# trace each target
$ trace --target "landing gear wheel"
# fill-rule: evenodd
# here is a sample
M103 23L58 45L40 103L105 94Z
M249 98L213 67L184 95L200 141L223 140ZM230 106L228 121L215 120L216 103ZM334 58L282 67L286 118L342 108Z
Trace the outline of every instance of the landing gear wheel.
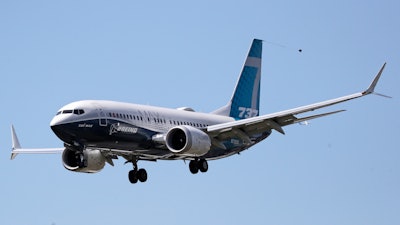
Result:
M138 170L131 170L128 175L129 179L129 181L133 184L137 183L138 181L142 182L146 182L147 180L147 173L145 169L140 169Z
M137 171L135 170L131 170L128 175L129 179L129 181L133 184L137 183L138 182Z
M137 173L136 172L137 180L138 178L140 182L146 182L147 180L147 173L145 169L139 169Z
M206 160L205 159L201 159L197 162L197 166L200 171L203 172L203 173L208 171L208 164Z
M191 173L193 174L197 174L199 171L199 170L204 173L208 171L208 163L205 159L201 159L199 160L191 160L189 164L189 168Z
M142 182L146 182L148 177L147 174L146 170L142 168L143 169L138 169L138 164L137 166L138 158L136 157L132 157L131 159L126 162L127 163L129 162L133 164L133 170L130 171L128 175L129 181L133 184L137 183L138 181Z
M197 163L197 161L192 160L191 162L190 160L189 166L190 172L193 174L197 174L199 170Z

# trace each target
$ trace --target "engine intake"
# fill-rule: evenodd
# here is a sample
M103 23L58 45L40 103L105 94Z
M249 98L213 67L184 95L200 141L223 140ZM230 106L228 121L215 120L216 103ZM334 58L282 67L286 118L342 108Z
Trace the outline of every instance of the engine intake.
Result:
M209 136L204 132L196 128L189 126L178 126L172 128L167 132L165 140L166 140L166 145L168 149L172 152L176 154L186 154L196 156L201 156L206 154L210 149L211 145L211 141Z
M63 152L62 157L63 164L66 169L71 171L89 173L93 173L98 172L104 168L106 159L99 150L90 150L86 149L81 152L70 148L66 148Z

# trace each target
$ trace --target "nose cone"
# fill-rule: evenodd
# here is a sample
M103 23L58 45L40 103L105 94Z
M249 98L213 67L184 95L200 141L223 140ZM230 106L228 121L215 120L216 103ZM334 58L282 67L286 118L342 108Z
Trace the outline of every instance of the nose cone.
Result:
M68 143L72 142L73 138L73 133L74 129L73 128L73 123L69 120L71 120L71 115L57 115L51 120L50 125L51 128L55 135L64 142Z
M52 127L60 124L60 122L59 115L58 115L54 117L53 118L50 123L50 127Z
M74 122L76 115L74 112L74 110L63 110L61 109L53 118L50 123L50 125L51 127L63 124Z
M54 117L53 118L50 123L50 126L52 130L58 138L67 143L69 143L72 139L74 128L74 116L76 116L72 113L68 113L70 112L68 110L67 113L59 113Z
M53 124L55 125L51 125L51 128L54 133L59 139L64 140L64 135L65 137L64 133L66 133L62 130L64 130L62 125L57 125Z

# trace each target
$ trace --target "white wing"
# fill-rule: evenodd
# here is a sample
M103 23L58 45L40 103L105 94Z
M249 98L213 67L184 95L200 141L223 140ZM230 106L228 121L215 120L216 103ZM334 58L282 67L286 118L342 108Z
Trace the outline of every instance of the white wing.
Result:
M259 133L273 129L283 134L284 134L283 127L292 124L301 122L344 111L344 110L335 111L326 113L309 116L301 118L296 117L296 115L304 113L350 100L368 95L374 92L375 87L385 67L386 63L380 68L380 70L370 85L365 91L341 97L292 109L256 117L220 124L209 126L206 131L213 139L216 145L218 140L222 141L234 137L238 137L244 140L249 140L248 135L255 133ZM385 95L377 94L383 96Z
M17 154L21 153L30 154L58 154L63 152L64 148L34 148L36 149L28 148L22 148L17 137L15 130L13 126L11 126L12 140L12 146L11 159L13 159L15 158Z

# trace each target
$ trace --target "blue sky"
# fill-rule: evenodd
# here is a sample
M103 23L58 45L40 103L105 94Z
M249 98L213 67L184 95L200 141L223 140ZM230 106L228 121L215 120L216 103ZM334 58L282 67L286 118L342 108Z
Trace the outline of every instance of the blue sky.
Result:
M197 1L7 1L0 1L0 97L2 108L0 115L0 175L1 179L0 224L20 225L67 224L270 224L276 225L297 224L400 224L400 154L399 150L400 78L399 58L400 22L399 1ZM14 124L23 147L62 147L61 143L50 130L49 123L59 108L72 101L86 99L104 99L172 107L190 106L198 111L209 112L225 104L230 97L253 37L264 40L261 100L261 115L354 93L365 89L384 62L388 63L376 91L395 97L389 100L373 95L330 108L348 110L343 113L311 121L309 126L293 125L285 128L286 135L274 133L266 140L240 155L209 162L210 172L193 176L183 162L141 162L139 166L147 168L149 181L135 186L130 184L126 175L131 168L121 159L97 174L84 174L69 172L62 167L60 155L20 155L13 161L9 160L11 144L10 125Z

